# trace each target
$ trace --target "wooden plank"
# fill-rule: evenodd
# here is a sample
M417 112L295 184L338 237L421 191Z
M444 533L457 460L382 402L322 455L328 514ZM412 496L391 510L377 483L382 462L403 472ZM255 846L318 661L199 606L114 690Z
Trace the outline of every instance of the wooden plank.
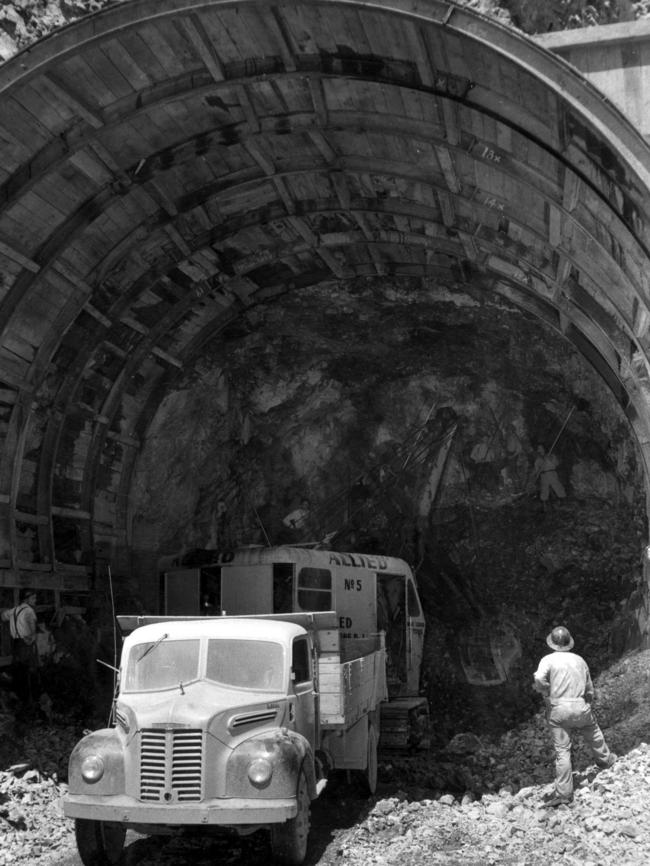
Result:
M183 101L175 100L168 102L165 106L165 110L168 117L172 118L179 128L187 133L187 130L192 128L193 123L195 123L197 106L195 106L192 100L188 99ZM229 122L231 118L228 112L218 107L211 106L210 111L210 115L214 114L217 117L221 117L224 122ZM202 107L203 116L206 116Z
M67 127L76 115L67 102L57 99L53 90L49 85L47 76L38 76L30 81L15 94L23 107L33 115L35 119L47 126L55 134L59 134L63 128Z
M308 80L309 89L313 105L313 109L320 126L329 126L329 118L325 92L323 88L323 83L320 77L310 76Z
M287 107L282 98L281 93L275 85L276 78L270 78L268 79L256 80L249 86L249 93L253 107L258 118L268 118L271 126L275 126L276 118L287 114Z
M178 369L183 369L184 365L181 360L167 352L158 346L154 346L151 351L153 355L164 361L170 365Z
M24 327L29 326L33 327L32 320L38 317L36 343L44 339L43 332L44 326L41 322L47 323L46 329L57 343L60 338L59 320L63 318L65 305L71 303L78 307L83 299L78 291L64 280L52 279L52 272L48 271L43 280L39 281L30 294L30 307L21 314L21 322L18 329L24 333Z
M172 217L177 216L178 210L174 201L168 196L164 186L159 182L157 183L152 180L146 182L144 186L147 191L160 208L166 212L168 216Z
M7 126L3 103L2 123L0 126L0 146L1 150L0 169L2 173L3 180L19 168L24 161L28 158L25 143L15 136Z
M204 128L209 129L214 126L214 119L206 115L203 106L196 108L192 105L191 110L187 106L172 102L157 106L150 114L158 127L164 131L169 140L168 145L187 141L188 132L196 124L197 114L203 122L196 131L200 133ZM221 118L221 112L216 111L217 116Z
M232 37L228 24L230 16L218 12L214 6L208 10L202 9L200 19L209 42L224 68L228 63L240 62L243 58L236 38Z
M310 26L318 44L317 54L324 51L330 54L339 55L341 51L341 46L347 46L350 40L349 36L346 37L346 27L356 30L356 35L363 43L364 33L359 30L359 18L355 9L346 14L341 8L341 15L332 16L328 9L317 4L309 10L311 19Z
M337 151L332 147L327 139L320 130L309 130L307 134L314 145L327 164L332 163L336 161L337 157Z
M457 146L460 144L461 132L461 128L459 116L459 107L456 102L441 96L439 102L441 106L446 132L446 139L450 146Z
M53 93L54 98L62 101L76 114L84 120L91 126L96 129L100 128L105 124L100 114L95 110L68 84L59 79L53 71L43 76L44 83L45 87Z
M404 27L404 33L410 56L415 60L421 82L426 87L432 87L434 82L434 77L433 72L424 41L424 36L421 28L417 23L410 21L406 21Z
M243 146L257 164L267 176L273 176L275 173L275 166L267 158L256 141L250 139L245 141Z
M56 213L54 209L30 190L22 198L11 206L5 214L3 218L4 231L6 242L11 243L10 232L13 231L24 242L35 248L37 248L50 237L54 228L65 220L65 213Z
M295 113L296 114L310 111L314 107L308 87L308 81L303 77L298 77L287 76L274 78L274 82L288 108L288 113Z
M202 61L216 82L222 82L225 78L225 74L223 65L212 41L205 28L201 19L198 15L194 14L182 19L181 23L191 43Z
M113 179L113 173L98 159L97 154L85 149L82 149L70 154L69 161L76 169L87 177L98 187L103 186Z
M261 16L255 6L244 6L237 9L231 8L220 13L222 20L225 24L233 41L239 48L244 58L262 58L277 55L282 56L282 51L287 49L279 44L272 38L280 30L270 30L270 23Z
M404 58L409 46L408 36L403 30L401 19L397 16L388 17L375 11L369 12L361 11L359 15L370 47L370 53L376 56L400 59Z
M93 287L82 278L74 269L67 265L65 259L59 258L53 265L48 273L58 274L60 276L84 295L90 297L93 293Z
M111 151L106 147L97 139L93 139L88 146L89 152L94 155L112 172L119 177L128 180L121 167L116 161Z
M33 273L38 273L40 270L40 266L30 258L14 248L14 247L0 240L0 253L8 258L15 263L20 265Z
M582 183L578 175L566 167L564 179L562 204L565 209L571 212L575 209L580 200Z
M171 222L164 227L166 233L169 237L176 245L183 254L183 255L187 257L191 255L192 251L185 239Z
M249 127L252 132L259 132L260 128L260 123L245 85L236 85L235 90L245 119Z
M84 305L83 309L97 321L109 330L112 326L112 321L104 315L98 310L88 301Z
M295 203L284 181L279 176L273 176L272 181L278 194L285 207L287 213L291 214L295 213Z
M104 55L108 62L104 67L104 76L110 74L110 82L117 84L124 90L123 81L128 89L135 91L147 88L153 83L151 77L141 68L139 55L137 59L126 49L121 33L119 37L103 41L99 47L99 51L94 51L93 66L97 63L98 56Z
M19 359L31 364L36 356L36 346L28 342L19 335L15 327L12 331L5 334L3 342L3 352L5 350Z
M125 90L126 84L124 77L115 75L114 69L108 69L103 66L107 61L104 55L97 55L96 60L94 51L90 49L82 53L69 53L58 66L57 79L64 88L71 87L83 87L83 94L91 94L96 113L100 114L101 110L113 104L119 95L124 95L131 90ZM88 102L88 97L84 97L84 101ZM96 70L94 63L98 66Z
M73 174L68 166L68 170L53 170L40 177L37 184L32 187L43 201L47 202L51 207L71 213L84 204L87 199L92 196L95 191L88 183L83 183L84 179L82 175Z
M122 40L129 38L125 44L130 52L135 56L141 56L141 53L133 43L136 39L148 53L146 63L152 78L160 79L177 77L186 71L186 66L172 44L168 40L166 35L170 33L169 21L167 28L162 20L141 22L136 33L123 33Z
M296 63L293 51L293 47L286 36L283 27L283 21L279 14L277 9L273 8L269 10L265 9L254 10L258 16L260 16L262 25L268 33L272 35L273 41L277 47L285 68L288 72L296 71Z
M12 136L21 143L25 161L35 152L43 148L51 138L51 132L27 111L14 98L9 98L2 101L2 122L6 130L10 130Z
M146 157L149 153L161 151L173 144L172 131L176 131L180 138L180 130L170 130L169 126L165 126L165 117L159 112L154 114L148 113L133 115L128 124L130 139L137 143L133 150L142 158Z
M99 44L95 50L86 54L85 59L95 78L102 82L102 91L106 100L106 108L113 108L114 103L122 99L132 97L136 90L129 82L126 75L122 71L119 58L112 56L110 49L115 40L108 40Z
M152 84L162 83L179 74L178 66L171 75L164 62L172 53L169 46L160 36L154 22L139 22L137 30L131 29L126 29L119 32L119 40L123 48L131 58L137 58L137 64L141 71Z

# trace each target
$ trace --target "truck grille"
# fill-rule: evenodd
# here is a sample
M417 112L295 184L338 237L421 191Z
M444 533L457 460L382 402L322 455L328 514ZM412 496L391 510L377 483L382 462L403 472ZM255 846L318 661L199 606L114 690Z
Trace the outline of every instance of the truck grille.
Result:
M201 730L191 729L143 729L141 734L140 781L140 799L148 801L173 801L177 802L200 801L202 792L201 787L202 751L203 738Z

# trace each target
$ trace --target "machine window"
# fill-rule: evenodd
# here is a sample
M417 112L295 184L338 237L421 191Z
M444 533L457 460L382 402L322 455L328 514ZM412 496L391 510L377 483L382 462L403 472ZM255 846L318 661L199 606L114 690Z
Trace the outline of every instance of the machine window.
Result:
M332 584L331 573L328 569L312 568L302 568L298 575L298 605L301 610L318 611L332 610Z

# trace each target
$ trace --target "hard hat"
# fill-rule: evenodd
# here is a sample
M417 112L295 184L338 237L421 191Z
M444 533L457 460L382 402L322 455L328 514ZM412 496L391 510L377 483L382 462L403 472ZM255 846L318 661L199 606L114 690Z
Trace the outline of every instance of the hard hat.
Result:
M570 651L574 645L574 641L568 629L563 626L556 626L549 634L546 639L547 644L552 650L563 652Z

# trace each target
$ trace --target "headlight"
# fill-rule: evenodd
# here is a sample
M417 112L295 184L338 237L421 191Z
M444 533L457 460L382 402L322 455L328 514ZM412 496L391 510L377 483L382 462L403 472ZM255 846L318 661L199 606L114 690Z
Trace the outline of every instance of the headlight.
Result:
M84 781L90 784L98 782L102 777L104 773L104 763L101 757L97 755L88 755L83 760L81 764L81 774Z
M267 760L263 758L258 758L249 765L248 772L248 776L251 783L258 788L263 788L269 785L273 772L273 768L271 763Z

